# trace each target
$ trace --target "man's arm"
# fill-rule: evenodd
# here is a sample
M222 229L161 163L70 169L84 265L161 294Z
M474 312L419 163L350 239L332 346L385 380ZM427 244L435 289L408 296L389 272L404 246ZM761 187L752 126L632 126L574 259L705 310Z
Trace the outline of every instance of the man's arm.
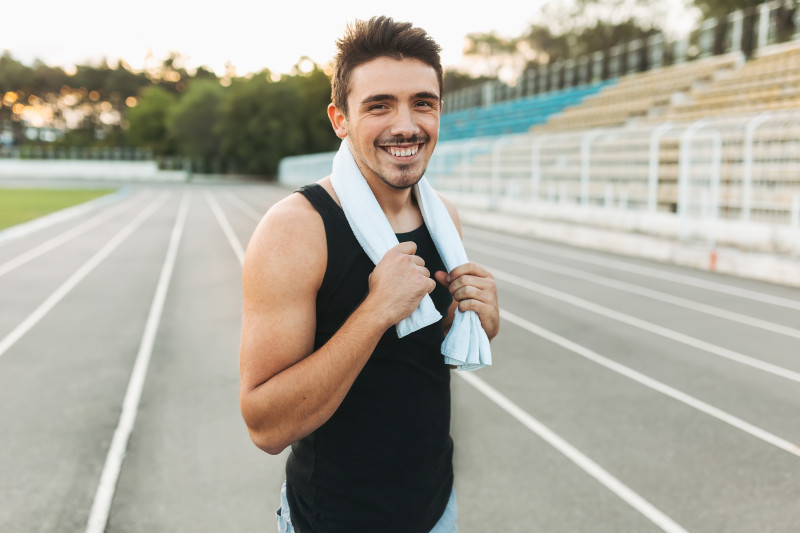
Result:
M479 265L469 262L454 269L450 273L439 271L434 274L435 279L449 290L453 298L453 302L445 319L445 334L448 332L453 320L456 307L463 312L469 310L475 311L479 317L483 328L490 340L494 338L499 331L499 309L496 284L491 273ZM457 210L453 203L440 195L461 237L462 230Z
M386 330L410 314L425 294L433 290L434 283L421 258L415 256L416 246L412 243L403 243L389 251L370 276L368 296L330 340L316 351L313 350L316 322L316 296L324 275L327 261L327 250L323 223L318 214L301 195L292 195L272 208L257 228L248 247L243 272L243 326L240 356L241 386L240 396L241 410L252 439L256 445L271 454L278 454L287 446L312 432L329 419L338 407Z

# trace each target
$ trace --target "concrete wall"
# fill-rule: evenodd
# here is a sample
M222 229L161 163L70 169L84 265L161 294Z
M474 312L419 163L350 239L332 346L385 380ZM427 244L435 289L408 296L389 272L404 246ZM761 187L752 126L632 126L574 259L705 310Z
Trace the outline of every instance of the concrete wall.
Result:
M155 161L54 160L0 159L0 179L50 179L134 181L187 181L187 174L184 170L172 171L159 170Z

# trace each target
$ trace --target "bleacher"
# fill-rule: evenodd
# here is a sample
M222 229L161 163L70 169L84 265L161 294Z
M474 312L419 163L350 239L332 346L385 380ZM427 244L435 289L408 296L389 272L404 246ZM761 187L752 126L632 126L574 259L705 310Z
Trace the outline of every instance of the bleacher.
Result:
M586 85L492 104L487 106L443 113L440 126L440 140L444 142L461 139L523 133L528 131L532 126L545 122L552 116L571 106L576 106L584 99L613 84L612 80Z
M749 62L739 53L726 54L625 76L530 128L527 133L473 148L467 158L457 145L448 157L446 144L439 146L448 171L436 176L441 186L458 191L512 198L535 198L550 204L668 213L684 210L694 216L714 216L796 224L800 202L800 41L766 48ZM683 142L691 165L681 168ZM687 136L690 127L698 130Z
M686 93L696 87L712 83L717 78L734 71L744 60L740 53L732 53L623 76L616 84L607 87L575 106L565 109L563 113L552 115L549 120L535 131L567 131L600 127L623 126L634 120L660 114L670 107L676 94Z
M685 101L675 104L665 118L675 120L693 120L714 115L748 113L779 109L800 109L800 40L786 44L772 47L763 50L740 68L728 72L715 79L709 84L691 89Z

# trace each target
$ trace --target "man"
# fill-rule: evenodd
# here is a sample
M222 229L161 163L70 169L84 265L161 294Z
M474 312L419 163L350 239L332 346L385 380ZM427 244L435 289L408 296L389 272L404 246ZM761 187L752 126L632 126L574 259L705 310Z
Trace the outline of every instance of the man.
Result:
M248 246L243 275L244 308L241 353L241 408L253 442L272 455L292 445L278 518L281 531L403 532L456 531L450 424L450 371L438 349L457 309L476 311L489 339L498 334L499 318L495 283L488 271L470 262L447 274L425 225L411 188L421 179L437 142L442 100L442 72L438 45L421 29L383 17L356 22L339 42L328 115L336 135L348 142L355 160L400 242L373 266L351 231L328 177L273 205L259 225ZM427 293L445 318L399 340L394 325L410 315ZM460 232L457 210L446 200L447 209Z

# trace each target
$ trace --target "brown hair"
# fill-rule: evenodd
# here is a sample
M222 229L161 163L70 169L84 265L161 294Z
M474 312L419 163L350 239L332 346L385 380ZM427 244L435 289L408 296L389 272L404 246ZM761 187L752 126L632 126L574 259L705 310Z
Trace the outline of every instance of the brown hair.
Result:
M439 94L441 99L443 88L443 73L440 56L441 47L422 29L415 27L409 22L396 22L391 18L384 16L372 17L369 21L357 20L348 26L344 36L337 41L338 52L335 58L332 86L332 103L346 115L348 111L347 98L350 91L350 84L353 71L360 65L380 57L388 57L401 61L406 58L417 59L430 66L435 70L439 84Z

